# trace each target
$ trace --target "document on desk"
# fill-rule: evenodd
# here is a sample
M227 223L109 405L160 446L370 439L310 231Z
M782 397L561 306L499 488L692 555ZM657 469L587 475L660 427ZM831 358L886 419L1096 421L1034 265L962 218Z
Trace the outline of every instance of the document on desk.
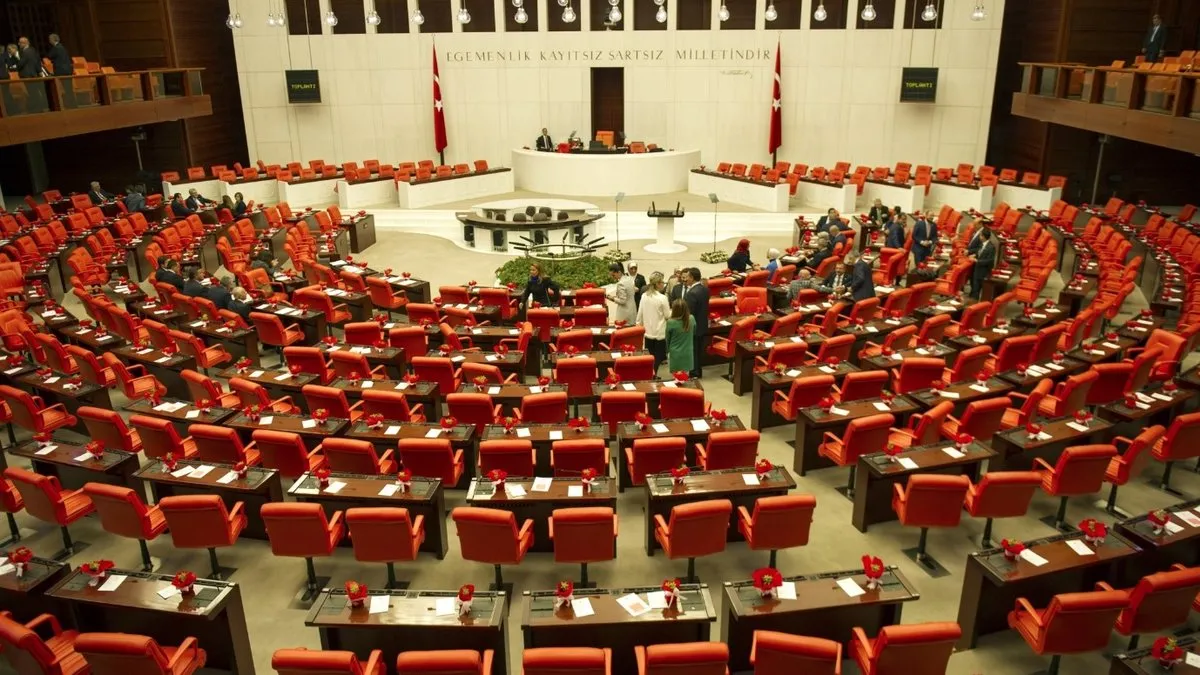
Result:
M169 599L181 593L179 589L172 585L168 585L158 590L157 595L164 600Z
M946 390L938 390L938 395L944 398L952 399L956 400L960 398L960 394L958 392L954 392Z
M568 497L582 497L584 493L582 485L572 485L568 487Z
M776 590L777 598L783 600L797 600L797 593L794 581L784 581Z
M572 601L572 609L576 618L581 618L591 616L595 614L595 611L591 602L590 598L579 598Z
M750 473L748 474L742 474L743 482L748 486L755 486L760 485L760 481L757 474Z
M549 440L563 440L563 432L560 430L553 430L548 432L548 436Z
M1172 521L1168 521L1164 526L1165 532L1169 535L1173 535L1178 533L1184 529L1184 527Z
M273 416L267 416L261 418L259 422L259 426L270 426L273 422Z
M553 477L535 477L531 490L535 492L548 492L553 484Z
M955 459L959 459L965 456L964 453L953 447L946 447L942 449L944 453L951 457Z
M1066 542L1069 547L1078 555L1083 556L1093 555L1096 553L1081 540L1075 539Z
M696 420L691 420L691 424L693 431L700 432L710 431L710 427L706 420L700 419L694 419Z
M847 416L850 414L848 410L834 406L829 409L830 413L841 416Z
M431 429L426 432L425 438L433 439L440 437L443 429L437 428L435 429Z
M488 390L488 394L493 396L501 394L501 387L497 386L491 386Z
M194 478L202 478L214 470L215 467L208 465L202 465L192 470L191 477Z
M378 614L385 613L389 610L390 604L390 595L370 595L369 614Z
M237 471L229 471L216 481L219 484L228 484L234 481L237 477Z
M388 497L393 496L398 491L400 486L396 483L392 483L382 487L378 493L379 496Z
M1048 560L1035 552L1031 549L1024 549L1018 556L1036 567L1042 566L1048 563Z
M636 593L631 593L617 599L617 603L631 615L635 617L644 614L651 609Z
M384 431L385 435L397 435L401 429L401 425L391 425Z
M989 387L984 383L975 383L977 384L968 385L970 389L983 393L989 393Z
M317 425L317 421L312 419L302 420L302 428L307 429L315 428Z
M331 494L335 494L339 492L346 486L346 482L337 481L333 481L325 488L324 492Z
M865 590L852 578L845 578L837 581L837 585L851 598L860 596L865 594Z
M185 418L189 419L193 419L198 418L200 414L200 410L192 410L185 413Z
M786 376L794 378L799 376L801 373L801 371L797 369L791 369L786 372Z
M194 467L190 466L185 466L173 471L172 471L170 475L177 478L181 478L188 475L192 472Z
M516 498L522 498L526 496L527 492L523 486L511 484L506 484L505 488L505 492L509 497Z
M665 424L657 423L652 425L652 429L657 433L669 433L669 428Z
M93 459L93 455L89 452L86 452L82 454L73 458L75 462L79 462L82 463L87 462Z
M518 438L527 438L531 436L531 430L527 428L519 428L515 431Z
M57 449L57 445L52 444L43 447L35 452L34 454L39 456L43 455L47 455L51 453Z
M1085 425L1074 422L1067 422L1066 426L1080 433L1087 433L1090 429Z
M877 410L881 412L889 412L891 409L889 405L885 403L881 402L873 402L873 407Z
M103 583L99 586L98 590L104 592L109 592L117 590L126 579L126 575L114 574L107 577Z
M897 461L904 469L909 470L914 470L919 468L919 466L915 461L910 458L906 457L899 457Z
M1180 511L1173 514L1188 525L1192 527L1200 527L1200 517L1193 513L1188 511Z
M1185 654L1185 658L1184 660L1185 664L1193 667L1200 668L1200 653L1193 652L1189 652Z
M649 592L647 595L648 604L650 609L666 609L668 605L667 604L664 591L660 590Z
M457 614L456 602L454 597L441 597L435 599L435 616L451 616Z

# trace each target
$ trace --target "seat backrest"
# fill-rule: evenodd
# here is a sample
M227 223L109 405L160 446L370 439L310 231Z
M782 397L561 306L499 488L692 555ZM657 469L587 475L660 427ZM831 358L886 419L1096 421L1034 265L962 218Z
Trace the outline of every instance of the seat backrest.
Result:
M545 648L526 648L522 655L523 661L522 665L523 675L610 675L611 650L587 647L547 647Z
M172 422L165 419L134 414L130 418L130 424L137 431L142 442L142 448L148 458L160 458L169 453L176 453L179 459L181 440Z
M368 474L379 474L381 470L380 461L373 444L364 440L335 437L325 438L322 444L322 450L331 471Z
M350 535L354 550L355 559L362 562L390 562L413 559L414 554L413 539L415 535L411 518L407 509L394 507L363 507L347 509L344 516Z
M317 503L273 502L262 505L260 515L268 534L273 555L303 557L322 555L328 555L337 542L331 538L329 525L323 505Z
M617 518L613 509L608 507L580 507L574 508L555 509L552 513L554 532L554 547L556 562L574 563L595 562L613 559Z
M804 494L780 495L779 496L761 497L755 501L752 517L755 546L760 549L781 549L807 545L816 503L815 496Z
M975 487L975 498L972 513L977 516L994 518L1017 517L1025 514L1034 494L1041 485L1041 475L1033 471L995 471L986 473Z
M193 424L188 429L195 444L198 452L197 457L202 460L223 462L232 464L245 459L245 449L235 429L205 424Z
M677 505L672 508L669 525L672 554L677 557L696 557L723 551L733 504L728 500L707 500Z
M961 419L960 432L968 433L978 440L984 442L989 442L999 428L1006 410L1011 402L1009 398L1003 396L995 398L969 402Z
M519 561L517 520L514 513L509 511L472 507L457 507L450 514L457 527L463 559L494 564L512 564Z
M523 421L534 423L561 423L566 422L568 397L566 392L549 392L547 393L528 395L523 398L521 406L521 417Z
M907 673L911 675L928 675L945 673L954 644L961 636L961 629L957 623L947 622L933 622L921 624L883 626L875 641L875 660L873 673Z
M1163 439L1160 447L1156 449L1156 457L1163 461L1195 457L1200 446L1200 411L1175 416Z
M1089 494L1098 491L1103 483L1105 472L1112 457L1118 454L1114 445L1095 444L1069 447L1065 449L1056 464L1052 482L1055 496Z
M840 675L841 645L836 641L772 631L757 630L754 634L755 673L761 675L791 675L801 673L808 675Z
M229 514L220 495L188 495L164 497L159 501L159 505L168 523L175 546L181 548L205 548L227 546L232 543L229 521Z
M0 616L0 649L16 672L22 675L60 675L62 671L60 664L62 660L72 655L74 650L68 644L63 644L62 653L55 653L35 631L12 619L6 614ZM86 666L83 670L74 672L87 672Z
M659 392L659 400L660 416L665 419L696 418L703 417L705 413L705 392L701 389L674 387L662 387Z
M726 675L728 671L727 664L729 656L728 646L721 642L693 642L691 643L663 644L650 645L645 648L646 664L644 675L681 675L685 673L692 675Z
M74 649L85 658L93 673L97 675L107 674L138 675L164 675L174 672L163 650L152 637L122 633L106 633L92 632L81 634L75 642Z
M147 538L149 528L146 519L147 510L141 499L135 491L126 487L93 482L84 485L83 490L91 499L95 506L103 528L109 532L121 536L138 539Z
M926 527L936 526L943 527L953 527L959 523L964 501L970 482L966 476L960 475L913 474L909 478L905 489L906 515L905 523Z
M446 438L429 439L425 438L403 439L399 442L398 447L403 466L411 471L414 476L441 478L449 475L454 456L450 440Z
M859 455L883 451L888 437L889 431L895 420L891 414L884 413L855 419L851 421L843 438L844 452L847 459L852 458L856 461Z
M1114 623L1119 615L1128 606L1128 598L1124 591L1099 591L1093 592L1059 594L1054 597L1041 616L1042 629L1039 642L1040 651L1051 653L1074 653L1099 650L1108 645Z
M760 437L759 431L754 430L745 430L741 431L714 431L708 437L706 450L708 454L707 470L718 470L739 467L753 467L757 460L757 454Z
M274 652L271 665L278 675L362 675L362 668L356 654L350 651L291 649L281 649Z

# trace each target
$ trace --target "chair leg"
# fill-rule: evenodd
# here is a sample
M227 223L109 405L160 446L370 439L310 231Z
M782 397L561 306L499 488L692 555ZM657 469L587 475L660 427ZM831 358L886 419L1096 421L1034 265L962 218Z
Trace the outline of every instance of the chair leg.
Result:
M208 551L210 559L211 570L211 578L217 580L223 579L220 573L220 569L215 547L209 547Z
M846 496L853 499L854 493L854 486L856 475L857 462L850 466L847 486L846 487Z
M1059 670L1059 666L1061 658L1061 655L1053 655L1050 663L1046 671L1046 675L1057 675Z
M494 565L495 579L495 584L498 590L502 588L504 584L502 576L502 566L498 564Z
M21 538L19 527L13 513L6 513L11 535L11 541L19 541Z
M589 583L587 569L587 563L585 562L581 564L580 586L584 588L589 587Z
M777 560L777 550L771 548L769 555L769 568L776 568Z
M1174 462L1169 460L1165 465L1163 474L1160 485L1159 484L1160 489L1173 495L1182 496L1182 493L1174 489L1170 485L1170 480Z
M142 539L138 539L141 552L144 572L149 572L153 570L153 564L146 540Z
M917 557L918 561L924 561L927 557L925 552L927 541L928 528L922 527L917 548Z
M993 518L986 518L985 525L981 540L981 546L988 548L992 547L991 537L993 525Z
M1108 514L1116 514L1116 501L1119 485L1114 483L1111 487L1105 509Z
M695 557L688 557L688 565L687 572L686 583L697 583L697 580L695 572Z
M1060 498L1060 504L1055 519L1055 525L1058 529L1062 529L1066 524L1066 514L1068 499L1067 495Z
M310 593L316 590L317 580L314 561L311 557L305 557L307 577L306 587Z
M396 579L394 566L394 562L386 562L387 572L387 588L391 589L396 587Z
M1132 651L1136 649L1138 645L1140 639L1140 635L1135 633L1136 634L1131 635L1126 651Z

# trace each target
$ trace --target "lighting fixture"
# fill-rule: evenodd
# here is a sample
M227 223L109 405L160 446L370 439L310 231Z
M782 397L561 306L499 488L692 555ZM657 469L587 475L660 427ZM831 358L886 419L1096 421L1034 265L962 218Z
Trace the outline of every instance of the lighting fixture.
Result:
M767 22L771 22L777 19L778 17L777 11L773 3L774 2L769 2L764 14L764 17Z
M412 24L419 26L423 24L425 20L423 15L419 8L416 8L412 13L410 20Z
M526 11L523 7L519 7L514 15L514 21L519 24L523 24L527 23L528 19L528 15Z
M234 17L234 24L235 28L241 28L243 25L243 21L240 15L240 13L236 13Z
M986 11L981 0L975 4L976 5L971 15L971 21L984 21L987 17Z
M465 5L462 5L458 13L458 21L462 24L466 24L471 21L471 17L469 11Z
M573 8L570 4L568 0L568 3L564 9L561 18L564 23L572 23L576 20L577 16Z
M235 28L234 16L231 12L226 19L225 25L231 30Z
M568 3L568 0L558 0L558 4L562 7L566 7Z
M612 6L608 15L609 22L615 24L621 21L622 17L622 14L620 10L617 6Z
M665 23L668 17L667 12L664 6L660 5L656 12L655 17L656 22L661 23Z
M826 10L824 7L823 2L819 2L818 6L813 15L813 19L818 22L822 22L826 20L828 15Z
M863 8L860 15L862 20L866 22L870 22L877 18L877 12L873 6L873 2L868 1Z
M938 16L937 8L932 0L928 2L921 15L922 20L929 22L935 21Z
M369 25L376 26L380 25L381 21L381 17L376 10L372 9L367 15L366 20Z
M723 1L718 11L718 17L721 22L727 21L730 17L730 13Z
M331 10L325 14L324 20L327 25L331 27L335 27L338 23L338 19L335 13Z

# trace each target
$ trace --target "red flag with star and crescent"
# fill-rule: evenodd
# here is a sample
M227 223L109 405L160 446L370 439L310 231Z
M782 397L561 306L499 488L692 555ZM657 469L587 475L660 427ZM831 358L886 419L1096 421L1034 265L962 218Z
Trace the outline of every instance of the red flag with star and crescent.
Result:
M435 146L437 152L442 152L447 146L446 130L443 106L440 85L438 63L436 52L436 48L433 49L433 78L434 124Z
M775 153L782 143L781 100L781 80L780 57L780 48L777 42L777 49L774 74L773 97L771 106L769 152Z

